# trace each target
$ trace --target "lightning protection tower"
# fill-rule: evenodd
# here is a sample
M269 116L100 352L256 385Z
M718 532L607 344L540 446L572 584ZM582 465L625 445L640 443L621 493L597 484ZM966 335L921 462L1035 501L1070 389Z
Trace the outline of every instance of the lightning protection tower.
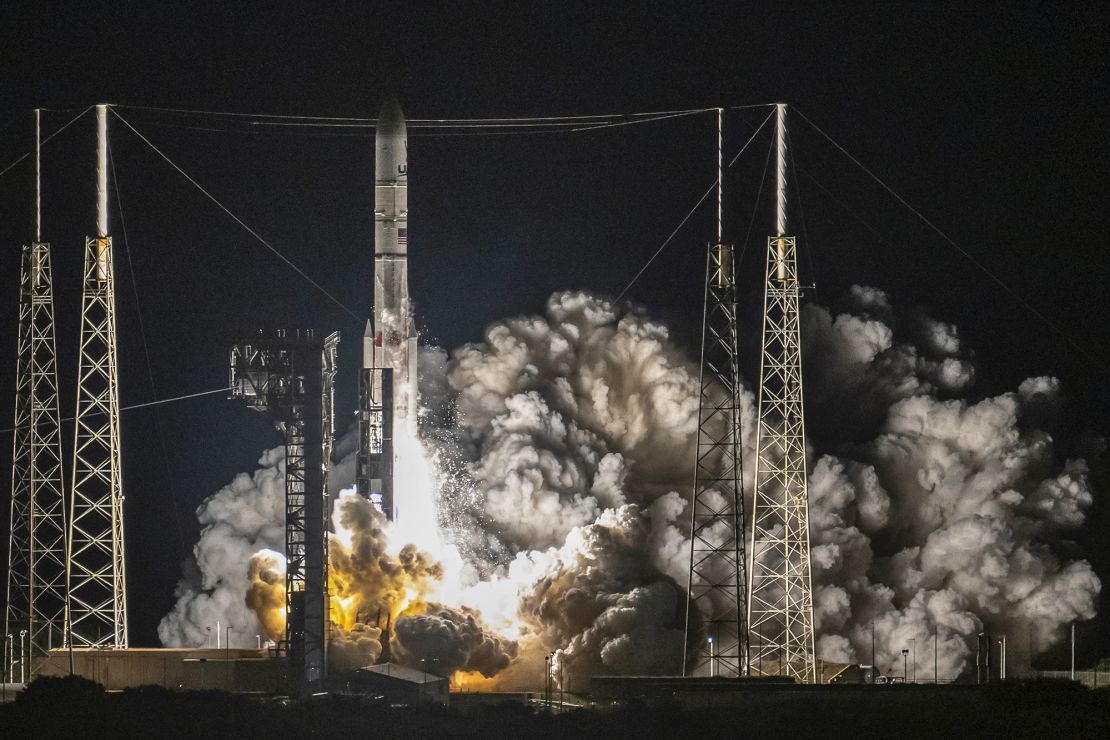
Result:
M701 361L699 420L691 514L691 549L689 574L684 675L737 676L746 675L747 639L743 569L745 565L743 532L742 455L737 342L735 266L732 245L722 244L722 111L718 109L718 227L717 242L708 246L705 285ZM691 615L700 615L706 627L705 635L691 621Z
M766 261L764 315L751 543L749 551L748 616L751 651L750 672L754 675L787 675L811 684L815 679L808 500L799 319L799 291L794 237L787 235L786 106L780 103L776 110L777 178L776 236L769 237Z
M41 206L40 111L34 111L35 132L35 201L34 242L22 249L19 306L11 510L4 636L12 636L3 643L13 654L6 655L0 679L10 681L17 675L30 680L47 657L51 648L64 644L66 593L66 539L51 262L50 245L41 240ZM17 646L19 670L14 672Z
M69 639L74 647L103 647L124 648L128 647L123 514L123 493L121 475L116 326L112 240L108 233L107 155L107 105L97 105L97 236L86 238L84 264L71 506L69 526Z

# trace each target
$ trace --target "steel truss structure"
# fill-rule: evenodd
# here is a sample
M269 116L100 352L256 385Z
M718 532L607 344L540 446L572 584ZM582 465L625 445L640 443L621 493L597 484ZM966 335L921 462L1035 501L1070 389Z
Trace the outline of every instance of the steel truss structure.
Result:
M764 314L751 543L749 551L748 617L751 651L750 672L754 675L788 675L806 683L815 683L815 675L807 479L799 314L799 288L794 237L786 235L786 170L785 105L777 106L778 184L777 236L769 237L766 260Z
M67 580L69 590L67 641L70 646L126 648L128 643L123 506L124 498L121 476L116 312L112 238L108 235L107 150L107 105L96 106L97 135L97 236L86 238L84 263L73 465L67 538L68 559Z
M745 566L743 534L744 510L742 487L742 455L737 350L736 295L733 249L730 245L716 244L708 247L701 359L700 404L691 521L691 543L686 632L687 658L683 675L740 676L746 674L747 656L746 612L743 570ZM705 620L706 634L700 634L699 625L690 623L695 614Z
M111 236L86 238L73 466L69 528L69 638L76 647L128 647L123 515L123 495L121 475L117 354L113 260Z
M285 487L286 625L285 650L291 662L293 680L302 688L316 683L326 676L326 627L329 614L326 527L329 510L327 495L327 465L330 459L334 429L333 398L338 332L321 342L311 331L289 334L281 330L275 336L233 346L230 353L230 397L245 400L253 408L265 414L285 438Z
M64 645L66 606L66 527L61 446L50 244L37 242L23 247L20 283L12 489L4 635L13 639L4 641L6 651L18 638L20 673L32 678L51 648ZM5 657L1 679L10 681L14 678L15 651Z

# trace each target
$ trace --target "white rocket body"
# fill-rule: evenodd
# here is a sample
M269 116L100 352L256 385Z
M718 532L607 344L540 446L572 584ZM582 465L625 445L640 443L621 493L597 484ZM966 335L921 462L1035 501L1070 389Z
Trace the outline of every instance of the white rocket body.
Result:
M394 496L396 430L403 428L415 435L417 424L417 339L408 289L407 178L407 141L405 121L398 103L391 100L384 105L376 128L374 226L375 230L374 297L373 319L367 324L363 342L363 357L359 396L359 450L356 478L357 489L391 520L397 520L403 508Z
M374 225L375 264L373 320L364 337L363 367L369 369L389 368L393 370L393 420L395 425L406 424L413 433L416 427L417 381L416 363L417 340L408 287L407 234L407 138L405 121L397 101L391 100L384 105L377 123L375 142L375 192Z

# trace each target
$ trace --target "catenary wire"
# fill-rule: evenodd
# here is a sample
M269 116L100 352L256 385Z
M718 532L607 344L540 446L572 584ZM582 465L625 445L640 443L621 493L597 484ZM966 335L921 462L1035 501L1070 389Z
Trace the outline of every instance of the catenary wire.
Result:
M119 408L121 412L176 402L189 399L222 393L229 393L232 389L229 387L223 387L210 390L191 393L173 397L123 406ZM0 429L0 433L10 433L14 431L14 428ZM63 422L73 421L76 417L71 416L60 419ZM103 412L93 412L93 415L95 415Z
M124 118L117 111L113 110L114 115L122 122L137 136L192 184L203 194L252 236L331 301L358 322L363 323L366 319L360 316L334 296L276 248L214 196L196 180L186 172Z
M138 324L152 396L157 397L157 389L151 362L151 357L137 285L137 281L130 249L128 234L117 174L113 147L108 146L108 156L113 182L113 191L120 220L122 241L127 261ZM177 536L183 559L188 556L188 549L184 538L181 515L179 509L172 471L169 461L169 455L160 418L155 417L154 422L162 455L162 461L175 522Z
M1074 349L1105 370L1110 370L1108 366L1103 360L1087 350L1074 340L1052 321L1026 300L978 259L962 247L890 186L828 134L797 109L793 108L810 126L881 187L942 239L1000 287L1018 303L1054 332Z
M717 186L717 182L715 178L710 186L677 226L617 296L615 300L619 302L632 286L673 239ZM748 147L771 118L773 114L768 115L748 140L740 149L728 164L730 169L739 157Z
M40 143L40 147L61 133L87 113L92 110L93 106L89 106L68 122L43 139ZM2 170L0 170L0 178L13 168L32 155L34 151L28 151L19 157Z

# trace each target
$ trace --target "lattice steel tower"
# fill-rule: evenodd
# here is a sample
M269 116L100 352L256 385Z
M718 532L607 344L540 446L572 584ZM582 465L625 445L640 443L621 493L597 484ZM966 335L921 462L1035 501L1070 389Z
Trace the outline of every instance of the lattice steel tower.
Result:
M292 666L292 680L301 688L314 685L326 676L329 600L327 550L327 522L330 512L327 490L327 466L331 455L334 426L334 386L338 333L333 333L321 342L311 330L302 333L279 331L275 337L265 337L235 345L230 352L230 397L247 401L251 407L265 414L282 434L285 442L285 474L286 638L278 645L284 648Z
M50 245L42 241L41 220L40 112L35 110L35 237L31 246L23 246L20 283L10 531L4 635L13 637L4 646L12 652L5 657L2 679L11 680L18 646L19 674L30 680L52 648L64 643L66 593L65 520Z
M787 208L785 104L777 105L777 234L769 238L766 261L764 315L753 511L748 573L748 622L750 626L751 674L789 675L809 684L815 681L808 501L799 315L799 292L794 237L787 235Z
M77 647L128 647L122 487L121 474L117 354L112 239L108 234L107 183L107 105L96 106L98 139L97 164L97 236L86 238L84 267L71 506L69 529L69 618L71 643Z
M722 111L718 110L718 239L707 252L701 360L700 405L691 518L691 553L689 574L684 675L737 676L746 675L747 649L744 578L742 455L737 354L736 294L733 247L722 243ZM695 608L705 621L706 635L702 635L690 621Z

